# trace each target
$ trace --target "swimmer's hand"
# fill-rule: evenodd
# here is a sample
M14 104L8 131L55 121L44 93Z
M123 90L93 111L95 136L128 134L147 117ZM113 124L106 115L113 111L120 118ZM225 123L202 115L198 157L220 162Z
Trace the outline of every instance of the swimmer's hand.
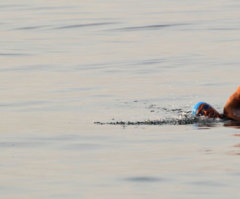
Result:
M237 90L230 96L226 103L224 107L224 115L228 118L230 118L234 120L240 121L240 85Z

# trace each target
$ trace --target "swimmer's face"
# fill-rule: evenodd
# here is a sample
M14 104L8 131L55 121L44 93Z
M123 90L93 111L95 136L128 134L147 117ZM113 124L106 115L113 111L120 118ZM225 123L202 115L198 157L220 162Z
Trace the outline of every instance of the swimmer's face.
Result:
M201 104L198 109L197 114L199 116L205 116L209 118L221 118L221 116L214 108L207 104Z

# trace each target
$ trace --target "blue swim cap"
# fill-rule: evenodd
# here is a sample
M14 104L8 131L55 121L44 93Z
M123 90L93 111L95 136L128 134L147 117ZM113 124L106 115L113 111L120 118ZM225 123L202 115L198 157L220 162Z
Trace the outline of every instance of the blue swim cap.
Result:
M205 104L209 106L210 108L210 105L204 102L199 102L193 106L192 113L193 115L197 115L197 112L200 105Z

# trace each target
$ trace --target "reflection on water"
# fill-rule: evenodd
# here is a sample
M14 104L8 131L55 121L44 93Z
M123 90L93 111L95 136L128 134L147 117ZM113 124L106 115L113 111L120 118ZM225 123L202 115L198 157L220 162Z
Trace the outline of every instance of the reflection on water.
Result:
M226 127L230 127L238 129L240 128L240 122L238 121L229 120L229 121L224 122L224 126Z
M177 0L147 1L136 0L130 1L62 1L57 0L45 1L10 0L0 2L0 31L1 37L0 64L0 109L1 113L0 126L0 192L1 198L34 198L38 199L67 198L162 198L166 199L203 197L212 199L225 198L235 198L239 191L239 124L232 121L219 121L192 117L190 111L193 104L203 100L215 106L220 113L226 100L239 84L239 61L240 22L239 1L229 0L215 1L181 1ZM93 121L99 124L112 124L110 125L95 125Z

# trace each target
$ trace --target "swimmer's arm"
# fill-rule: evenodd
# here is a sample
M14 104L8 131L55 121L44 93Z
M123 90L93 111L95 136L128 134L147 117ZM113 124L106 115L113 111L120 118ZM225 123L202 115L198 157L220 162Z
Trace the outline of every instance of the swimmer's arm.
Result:
M224 115L228 118L234 119L235 120L240 121L240 85L237 90L237 91L234 92L229 98L226 103L224 107Z

